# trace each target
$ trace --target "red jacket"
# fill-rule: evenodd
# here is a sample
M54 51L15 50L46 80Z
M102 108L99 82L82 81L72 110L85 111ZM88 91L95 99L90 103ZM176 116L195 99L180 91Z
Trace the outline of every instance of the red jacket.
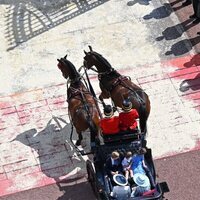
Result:
M101 119L100 124L101 130L102 128L102 133L106 135L109 134L115 134L119 132L119 117L115 116L110 118L105 118Z
M128 112L121 112L119 115L120 130L124 131L125 130L130 129L132 130L136 128L137 127L137 123L136 119L140 116L139 115L136 109L132 109Z

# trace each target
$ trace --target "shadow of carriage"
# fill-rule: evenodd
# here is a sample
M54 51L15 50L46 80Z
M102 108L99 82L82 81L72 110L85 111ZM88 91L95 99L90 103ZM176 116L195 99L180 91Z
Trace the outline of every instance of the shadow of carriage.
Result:
M77 152L71 144L70 140L71 124L68 123L63 119L59 117L53 117L49 121L44 129L38 132L35 128L26 131L18 135L13 141L18 141L32 149L33 156L34 156L38 164L40 169L47 177L52 178L57 182L59 182L63 180L67 180L68 182L72 182L85 176L85 163L83 157L77 154Z

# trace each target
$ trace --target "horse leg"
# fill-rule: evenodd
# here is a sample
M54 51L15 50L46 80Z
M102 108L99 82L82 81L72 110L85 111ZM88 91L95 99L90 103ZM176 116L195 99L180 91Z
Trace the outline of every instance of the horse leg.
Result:
M140 116L139 120L141 132L146 134L147 132L147 118L143 116Z
M100 144L100 141L98 136L98 132L99 130L95 123L92 121L88 121L90 132L90 136L91 150L93 151L95 148L95 146Z
M81 140L82 142L83 137L81 132L77 132L78 134L78 141L77 139L76 143L77 146L81 145Z

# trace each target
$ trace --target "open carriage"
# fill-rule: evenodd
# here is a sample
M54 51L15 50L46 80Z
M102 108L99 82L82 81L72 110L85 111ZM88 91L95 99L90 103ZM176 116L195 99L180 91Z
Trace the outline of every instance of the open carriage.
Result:
M113 184L106 172L105 165L106 159L111 155L112 151L118 151L121 157L124 157L125 152L130 151L134 154L146 144L146 141L142 138L139 131L134 133L122 133L120 136L120 132L117 136L111 136L105 140L104 144L99 145L95 148L93 161L87 159L86 165L88 176L88 180L91 184L94 193L97 199L103 199L107 200L112 199L118 199L114 197L113 198L112 193L114 185ZM166 182L160 183L156 183L156 174L154 165L150 148L145 147L147 151L144 155L145 162L148 167L149 171L147 175L150 181L151 185L151 190L143 194L143 196L137 197L126 197L122 199L125 199L164 199L164 193L169 191ZM134 187L134 183L128 183L129 187Z

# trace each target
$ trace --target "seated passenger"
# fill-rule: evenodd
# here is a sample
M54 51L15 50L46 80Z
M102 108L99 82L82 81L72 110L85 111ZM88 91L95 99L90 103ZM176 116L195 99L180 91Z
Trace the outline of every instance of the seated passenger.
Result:
M104 135L115 134L119 132L119 117L117 116L113 116L114 114L113 109L110 105L106 105L104 108L104 113L105 117L100 121L100 125L102 132Z
M133 188L132 189L131 197L138 197L144 195L142 194L150 190L151 188L150 182L147 176L143 174L137 173L135 173L133 178L135 183L136 183L137 186Z
M111 154L111 157L106 160L105 167L107 175L111 178L111 181L113 181L113 176L116 174L122 173L123 169L122 167L121 160L119 153L117 151L113 151Z
M145 148L141 148L138 153L139 154L134 155L133 158L133 162L131 167L133 171L133 174L139 173L142 174L146 174L145 169L146 171L147 167L144 160L144 154L146 153L146 149Z
M132 109L132 104L130 100L126 99L125 99L122 104L123 113L122 111L119 115L119 122L120 130L124 131L129 130L133 130L137 128L137 123L136 119L139 117L138 113L136 109Z
M120 174L115 174L117 175L114 175L113 179L115 183L115 187L114 185L113 189L111 193L111 196L117 199L118 200L125 200L130 198L131 194L131 190L129 184L128 186L128 182L124 176Z
M133 172L131 168L132 164L132 153L133 152L129 151L127 152L126 153L126 154L123 160L122 161L123 170L125 174L125 178L128 180L130 174L130 178L133 178Z
M133 174L137 174L138 173L146 175L144 174L146 174L150 180L152 187L155 187L156 185L156 184L151 172L145 163L144 155L147 151L146 152L146 148L141 148L138 153L139 154L134 155L133 158L132 165L131 167L133 171Z

